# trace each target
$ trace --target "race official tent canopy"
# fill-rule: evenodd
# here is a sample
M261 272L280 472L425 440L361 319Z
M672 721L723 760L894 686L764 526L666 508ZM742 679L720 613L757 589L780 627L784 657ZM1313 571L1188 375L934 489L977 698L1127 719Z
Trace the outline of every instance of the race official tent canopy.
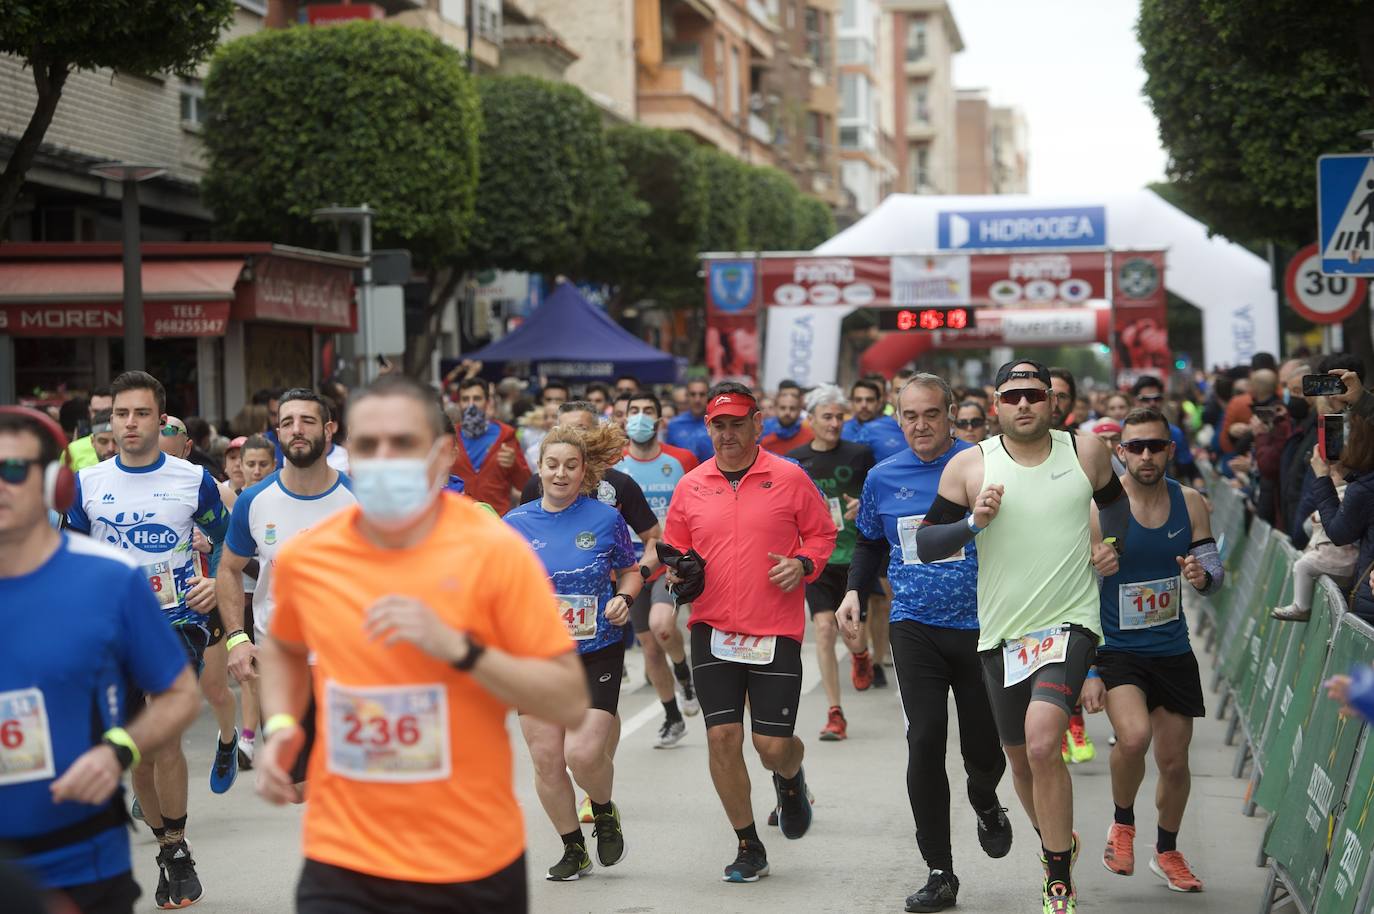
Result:
M673 382L677 376L677 365L674 357L647 344L624 329L584 298L571 283L562 283L517 329L482 349L464 354L464 358L480 360L485 370L512 362L529 363L532 373L568 380L608 380L625 373L647 383Z
M1073 196L1021 195L951 196L891 194L873 212L815 249L816 254L845 256L892 255L931 251L960 252L1099 248L1126 249L1166 248L1166 288L1203 311L1204 355L1207 364L1247 364L1254 351L1278 352L1278 316L1270 266L1264 259L1221 236L1209 236L1206 227L1150 190L1114 194Z

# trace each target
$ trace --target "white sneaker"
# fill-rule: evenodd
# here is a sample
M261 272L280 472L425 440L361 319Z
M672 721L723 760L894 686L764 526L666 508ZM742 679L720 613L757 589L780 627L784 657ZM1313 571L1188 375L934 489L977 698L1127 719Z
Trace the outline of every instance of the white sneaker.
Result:
M684 738L686 730L684 721L680 719L673 721L665 720L659 732L655 748L670 748L674 746Z
M675 687L676 695L681 711L687 716L695 716L700 713L700 705L690 679L688 683L676 682Z
M253 761L255 745L255 740L246 738L240 734L237 743L238 758L240 770L251 770Z

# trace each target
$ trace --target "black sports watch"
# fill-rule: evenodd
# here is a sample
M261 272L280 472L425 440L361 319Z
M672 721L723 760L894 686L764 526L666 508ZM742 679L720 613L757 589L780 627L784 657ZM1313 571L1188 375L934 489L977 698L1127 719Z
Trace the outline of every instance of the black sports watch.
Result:
M132 750L127 746L108 738L102 740L103 744L109 746L114 752L122 770L126 771L131 767L134 762L134 758Z
M452 663L453 668L462 672L468 672L472 670L476 663L485 652L486 646L469 634L468 639L468 648L465 655Z
M814 570L814 562L808 557L804 555L799 555L794 557L802 564L804 576L808 576L812 574Z

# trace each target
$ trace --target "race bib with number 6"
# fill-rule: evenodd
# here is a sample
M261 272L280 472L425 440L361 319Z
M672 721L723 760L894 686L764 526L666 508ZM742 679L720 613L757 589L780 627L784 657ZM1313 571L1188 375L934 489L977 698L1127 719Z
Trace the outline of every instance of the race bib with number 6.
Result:
M1004 658L1004 687L1010 687L1023 681L1042 667L1065 661L1070 632L1059 626L1026 634L1020 638L1006 641L1003 646Z
M325 698L328 771L356 781L407 783L447 779L451 771L447 688L442 683L401 686L348 687L328 680Z
M1149 581L1120 584L1118 594L1119 626L1121 630L1142 630L1167 624L1178 619L1180 606L1180 578L1176 576Z
M711 641L711 653L718 659L754 665L767 665L773 661L776 647L776 635L761 636L712 630Z
M55 772L51 738L43 693L35 687L0 693L0 787L33 781L54 778Z
M180 601L176 579L169 561L158 561L143 566L142 570L160 606L166 608L178 605Z
M901 547L902 560L904 565L915 565L926 564L919 559L917 551L917 533L925 515L908 515L897 519L897 530ZM963 561L965 557L965 550L962 546L957 552L945 558L940 559L928 564L934 564Z
M559 602L559 611L571 638L578 641L595 639L597 630L597 601L594 595L572 595L558 594L557 598Z

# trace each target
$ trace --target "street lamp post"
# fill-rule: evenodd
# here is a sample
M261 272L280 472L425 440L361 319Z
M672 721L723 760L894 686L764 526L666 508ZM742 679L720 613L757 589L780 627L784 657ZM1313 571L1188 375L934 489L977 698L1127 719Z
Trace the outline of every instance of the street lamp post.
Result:
M371 312L372 302L372 225L377 211L365 203L355 207L335 205L312 210L312 218L317 221L332 222L339 230L341 253L349 253L343 249L343 240L349 236L347 226L354 222L361 223L361 254L364 259L359 307L359 328L364 350L358 375L360 383L364 384L376 377L373 317Z
M165 174L167 169L156 165L120 162L106 162L92 167L89 173L105 179L122 182L122 223L124 370L142 370L146 369L145 328L141 276L141 250L139 206L137 188L138 183Z

